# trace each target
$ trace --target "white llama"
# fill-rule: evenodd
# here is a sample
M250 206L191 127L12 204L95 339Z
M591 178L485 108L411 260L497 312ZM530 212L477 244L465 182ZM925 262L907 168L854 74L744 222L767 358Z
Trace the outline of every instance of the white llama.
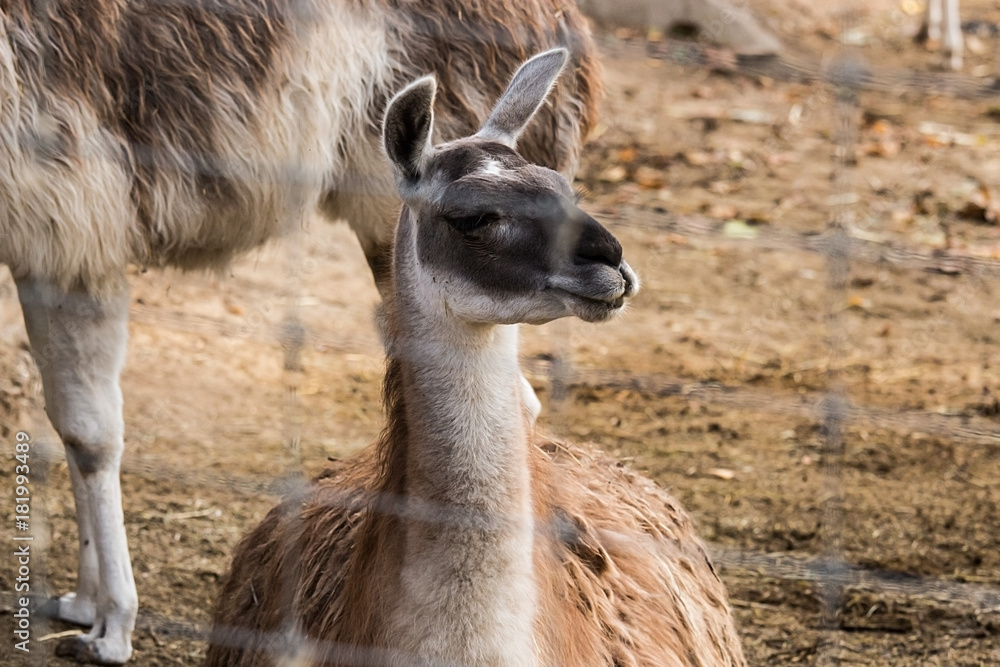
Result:
M390 93L417 76L433 73L444 83L438 102L439 138L463 137L478 128L505 81L529 53L559 45L570 47L574 68L524 137L527 158L571 175L584 137L593 125L600 83L590 35L574 3L561 0L350 0L86 0L6 0L0 8L0 261L12 269L34 356L41 371L47 413L65 446L76 506L80 550L77 589L56 601L58 617L92 627L86 635L64 641L57 651L78 660L114 665L128 660L138 604L126 540L119 477L124 434L119 378L125 358L129 301L125 278L127 266L222 267L233 256L297 226L318 207L329 219L347 219L358 238L382 291L387 283L388 250L399 202L380 148L379 120Z

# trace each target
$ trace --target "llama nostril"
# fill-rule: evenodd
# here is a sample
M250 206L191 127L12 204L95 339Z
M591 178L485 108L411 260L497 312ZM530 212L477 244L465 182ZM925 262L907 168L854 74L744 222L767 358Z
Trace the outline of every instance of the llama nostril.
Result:
M611 249L607 250L594 252L578 252L576 256L577 263L583 264L588 263L597 263L604 264L611 267L617 267L620 260L620 252L616 254Z
M577 264L600 263L617 269L622 261L622 248L617 239L594 219L587 216L576 247L574 260Z
M628 298L635 296L639 290L639 277L624 260L618 267L619 272L625 284L623 296Z

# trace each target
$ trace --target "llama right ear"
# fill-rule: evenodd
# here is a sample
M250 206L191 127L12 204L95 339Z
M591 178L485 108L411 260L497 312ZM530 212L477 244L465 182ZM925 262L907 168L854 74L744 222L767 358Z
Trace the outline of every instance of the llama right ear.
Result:
M544 102L554 84L568 61L569 54L566 48L555 48L537 55L522 64L515 74L503 95L497 103L486 122L476 136L482 138L500 142L514 149L518 137L528 123Z
M398 175L410 182L418 181L429 159L433 154L434 150L431 140L433 128L433 106L436 90L436 82L433 76L427 76L413 82L394 96L387 106L383 126L383 142L385 150L397 171Z

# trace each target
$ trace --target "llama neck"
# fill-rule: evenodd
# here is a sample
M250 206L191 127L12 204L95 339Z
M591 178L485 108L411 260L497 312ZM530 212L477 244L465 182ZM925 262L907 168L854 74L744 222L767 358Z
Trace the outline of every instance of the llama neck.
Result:
M457 664L529 666L536 663L533 633L536 594L532 560L533 522L528 457L527 425L524 415L515 326L471 326L420 312L419 299L397 303L399 320L411 334L389 342L401 365L402 395L406 413L405 533L399 596L392 625L393 641L404 655Z

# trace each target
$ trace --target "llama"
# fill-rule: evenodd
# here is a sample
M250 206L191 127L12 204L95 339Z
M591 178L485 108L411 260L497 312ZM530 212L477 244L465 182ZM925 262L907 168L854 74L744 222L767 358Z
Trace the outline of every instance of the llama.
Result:
M455 139L478 128L506 80L528 54L562 44L572 51L574 76L566 77L525 135L525 158L570 175L575 169L582 140L594 125L601 84L591 36L574 3L564 0L350 0L186 0L180 3L157 0L1 0L0 15L0 259L14 275L34 357L41 372L47 414L65 446L77 513L80 552L77 590L53 601L57 617L92 628L86 635L64 641L56 652L83 661L117 665L128 660L138 604L125 534L119 474L124 441L120 376L125 357L129 300L125 277L127 265L221 269L232 257L300 225L317 208L328 219L346 219L357 236L380 289L386 290L390 241L399 205L389 165L382 160L379 126L386 99L404 83L431 72L445 84L437 101L439 139Z
M935 47L939 45L943 46L945 53L950 56L950 67L954 70L959 70L963 67L964 42L959 11L959 0L927 0L924 11L923 24L919 35L925 36L929 44Z
M244 667L275 664L316 665L745 665L723 587L685 511L666 492L595 450L538 437L521 399L516 323L540 323L571 315L592 322L613 318L639 287L616 238L578 207L568 182L556 172L528 163L513 150L517 138L566 63L566 51L554 48L521 66L484 126L472 137L433 146L435 78L420 78L393 98L386 112L383 136L403 202L395 239L391 285L379 316L389 358L383 393L389 422L379 441L355 459L325 471L309 490L278 505L239 545L218 599L207 661L208 667Z

